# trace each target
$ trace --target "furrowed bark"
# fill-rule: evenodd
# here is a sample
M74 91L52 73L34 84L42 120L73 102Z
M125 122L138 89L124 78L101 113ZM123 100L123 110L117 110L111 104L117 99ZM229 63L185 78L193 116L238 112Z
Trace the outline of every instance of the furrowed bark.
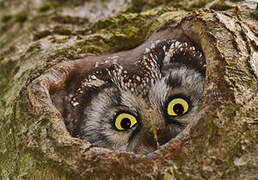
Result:
M217 1L210 1L206 4L201 1L183 4L174 2L144 1L140 3L134 1L126 3L115 11L110 10L103 4L97 5L106 16L103 20L95 14L84 13L85 3L93 3L81 1L55 1L51 2L20 1L0 2L1 29L0 34L0 172L0 179L133 179L257 179L258 146L257 148L258 86L257 80L258 72L257 35L258 29L256 4L251 2ZM130 153L118 152L96 147L70 136L62 120L62 116L52 103L50 95L52 91L63 90L66 78L70 76L82 76L82 74L72 74L80 65L81 60L89 60L88 66L83 66L85 72L92 62L88 57L129 50L140 45L152 35L165 29L170 29L173 34L182 33L202 48L206 58L206 78L207 84L202 110L189 126L178 136L159 150L149 155L137 155ZM197 7L205 7L210 9L194 9Z

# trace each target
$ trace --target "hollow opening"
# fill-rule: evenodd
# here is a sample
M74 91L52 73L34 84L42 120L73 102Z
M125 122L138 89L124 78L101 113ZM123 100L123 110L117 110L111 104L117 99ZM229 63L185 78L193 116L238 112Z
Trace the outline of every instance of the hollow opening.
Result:
M203 97L203 93L205 86L205 57L200 46L188 39L175 36L164 33L164 37L155 36L138 47L130 50L102 56L98 57L94 57L94 65L87 72L83 70L83 66L79 67L78 71L72 73L67 79L64 86L57 91L50 92L53 103L58 110L62 114L67 129L71 136L89 142L98 147L102 147L114 150L119 150L131 152L138 154L146 154L154 151L174 138L185 129L201 108ZM83 61L86 65L87 58Z

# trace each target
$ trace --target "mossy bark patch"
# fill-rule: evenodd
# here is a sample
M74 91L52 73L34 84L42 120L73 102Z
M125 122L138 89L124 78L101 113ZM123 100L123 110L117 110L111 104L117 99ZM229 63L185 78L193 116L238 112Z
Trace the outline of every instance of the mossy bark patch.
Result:
M255 178L257 170L257 109L258 105L257 88L257 21L253 15L256 10L239 2L235 9L222 12L203 10L187 12L168 7L162 9L156 6L150 6L149 10L139 7L141 13L137 13L132 9L124 14L104 20L92 25L87 21L83 21L84 24L69 23L55 20L56 13L63 8L62 3L57 7L45 12L38 11L39 6L33 0L29 8L22 3L23 8L13 14L26 11L27 19L22 23L14 22L13 18L5 23L1 23L0 44L1 49L0 60L0 177L4 179L10 178L67 179L101 179L105 178L122 179L156 179L250 179ZM207 76L208 86L206 92L206 105L216 102L212 109L204 112L202 123L195 125L199 128L186 130L192 135L181 144L175 141L162 156L162 160L153 156L139 157L135 159L135 155L126 153L117 153L107 150L102 150L69 136L60 125L57 114L50 112L47 106L38 106L37 114L32 104L27 86L35 79L60 62L75 61L80 58L84 58L89 55L97 55L135 47L140 44L152 34L165 26L173 28L180 24L186 31L188 37L199 43L202 47L206 56L207 64ZM40 31L49 31L36 39L32 37ZM20 5L13 1L8 1L11 9ZM173 149L180 149L180 153L173 157ZM126 44L121 48L116 45L122 40ZM56 27L63 27L69 31L58 31ZM0 7L7 7L6 2L1 2ZM105 21L106 25L97 25ZM39 96L34 96L37 100L41 100ZM7 14L3 9L3 14Z

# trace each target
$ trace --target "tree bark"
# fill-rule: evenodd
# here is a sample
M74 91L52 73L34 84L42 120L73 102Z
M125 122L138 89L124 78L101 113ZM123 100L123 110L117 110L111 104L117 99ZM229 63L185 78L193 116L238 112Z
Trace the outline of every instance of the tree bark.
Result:
M121 5L117 5L119 1L66 1L62 0L48 1L12 1L0 1L0 15L1 19L0 28L0 168L0 179L256 179L258 175L258 144L257 140L258 96L258 56L257 49L258 40L257 3L249 1L191 1L183 0L178 2L142 1L126 1ZM205 90L203 108L193 122L180 134L159 150L149 155L136 155L131 153L117 152L93 146L69 135L62 120L61 114L56 110L50 98L49 92L62 89L64 79L79 66L81 62L87 62L90 55L98 55L128 50L137 47L154 34L161 33L165 29L175 34L179 31L201 47L206 57L206 77L207 85Z

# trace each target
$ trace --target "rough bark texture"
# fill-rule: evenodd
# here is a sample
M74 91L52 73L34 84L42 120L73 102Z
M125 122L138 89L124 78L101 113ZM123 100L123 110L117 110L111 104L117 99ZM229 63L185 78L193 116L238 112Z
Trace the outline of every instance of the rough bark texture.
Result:
M256 179L258 175L258 144L257 140L258 94L258 66L257 40L258 28L256 4L251 2L237 1L157 1L153 0L136 1L67 1L63 0L47 1L21 1L12 0L8 1L0 1L0 49L0 179ZM64 64L91 55L97 55L125 50L138 46L160 29L179 27L193 41L201 46L205 54L207 66L206 71L207 87L205 93L205 101L202 110L196 118L194 123L181 134L157 152L147 155L140 156L129 153L120 153L100 148L92 147L89 143L85 143L78 139L70 137L60 121L60 114L54 111L49 100L46 85L41 81L35 84L35 79L41 76L48 69L61 62ZM67 71L56 71L56 81L60 80ZM115 6L113 2L123 2L123 5ZM204 7L209 9L194 9Z

